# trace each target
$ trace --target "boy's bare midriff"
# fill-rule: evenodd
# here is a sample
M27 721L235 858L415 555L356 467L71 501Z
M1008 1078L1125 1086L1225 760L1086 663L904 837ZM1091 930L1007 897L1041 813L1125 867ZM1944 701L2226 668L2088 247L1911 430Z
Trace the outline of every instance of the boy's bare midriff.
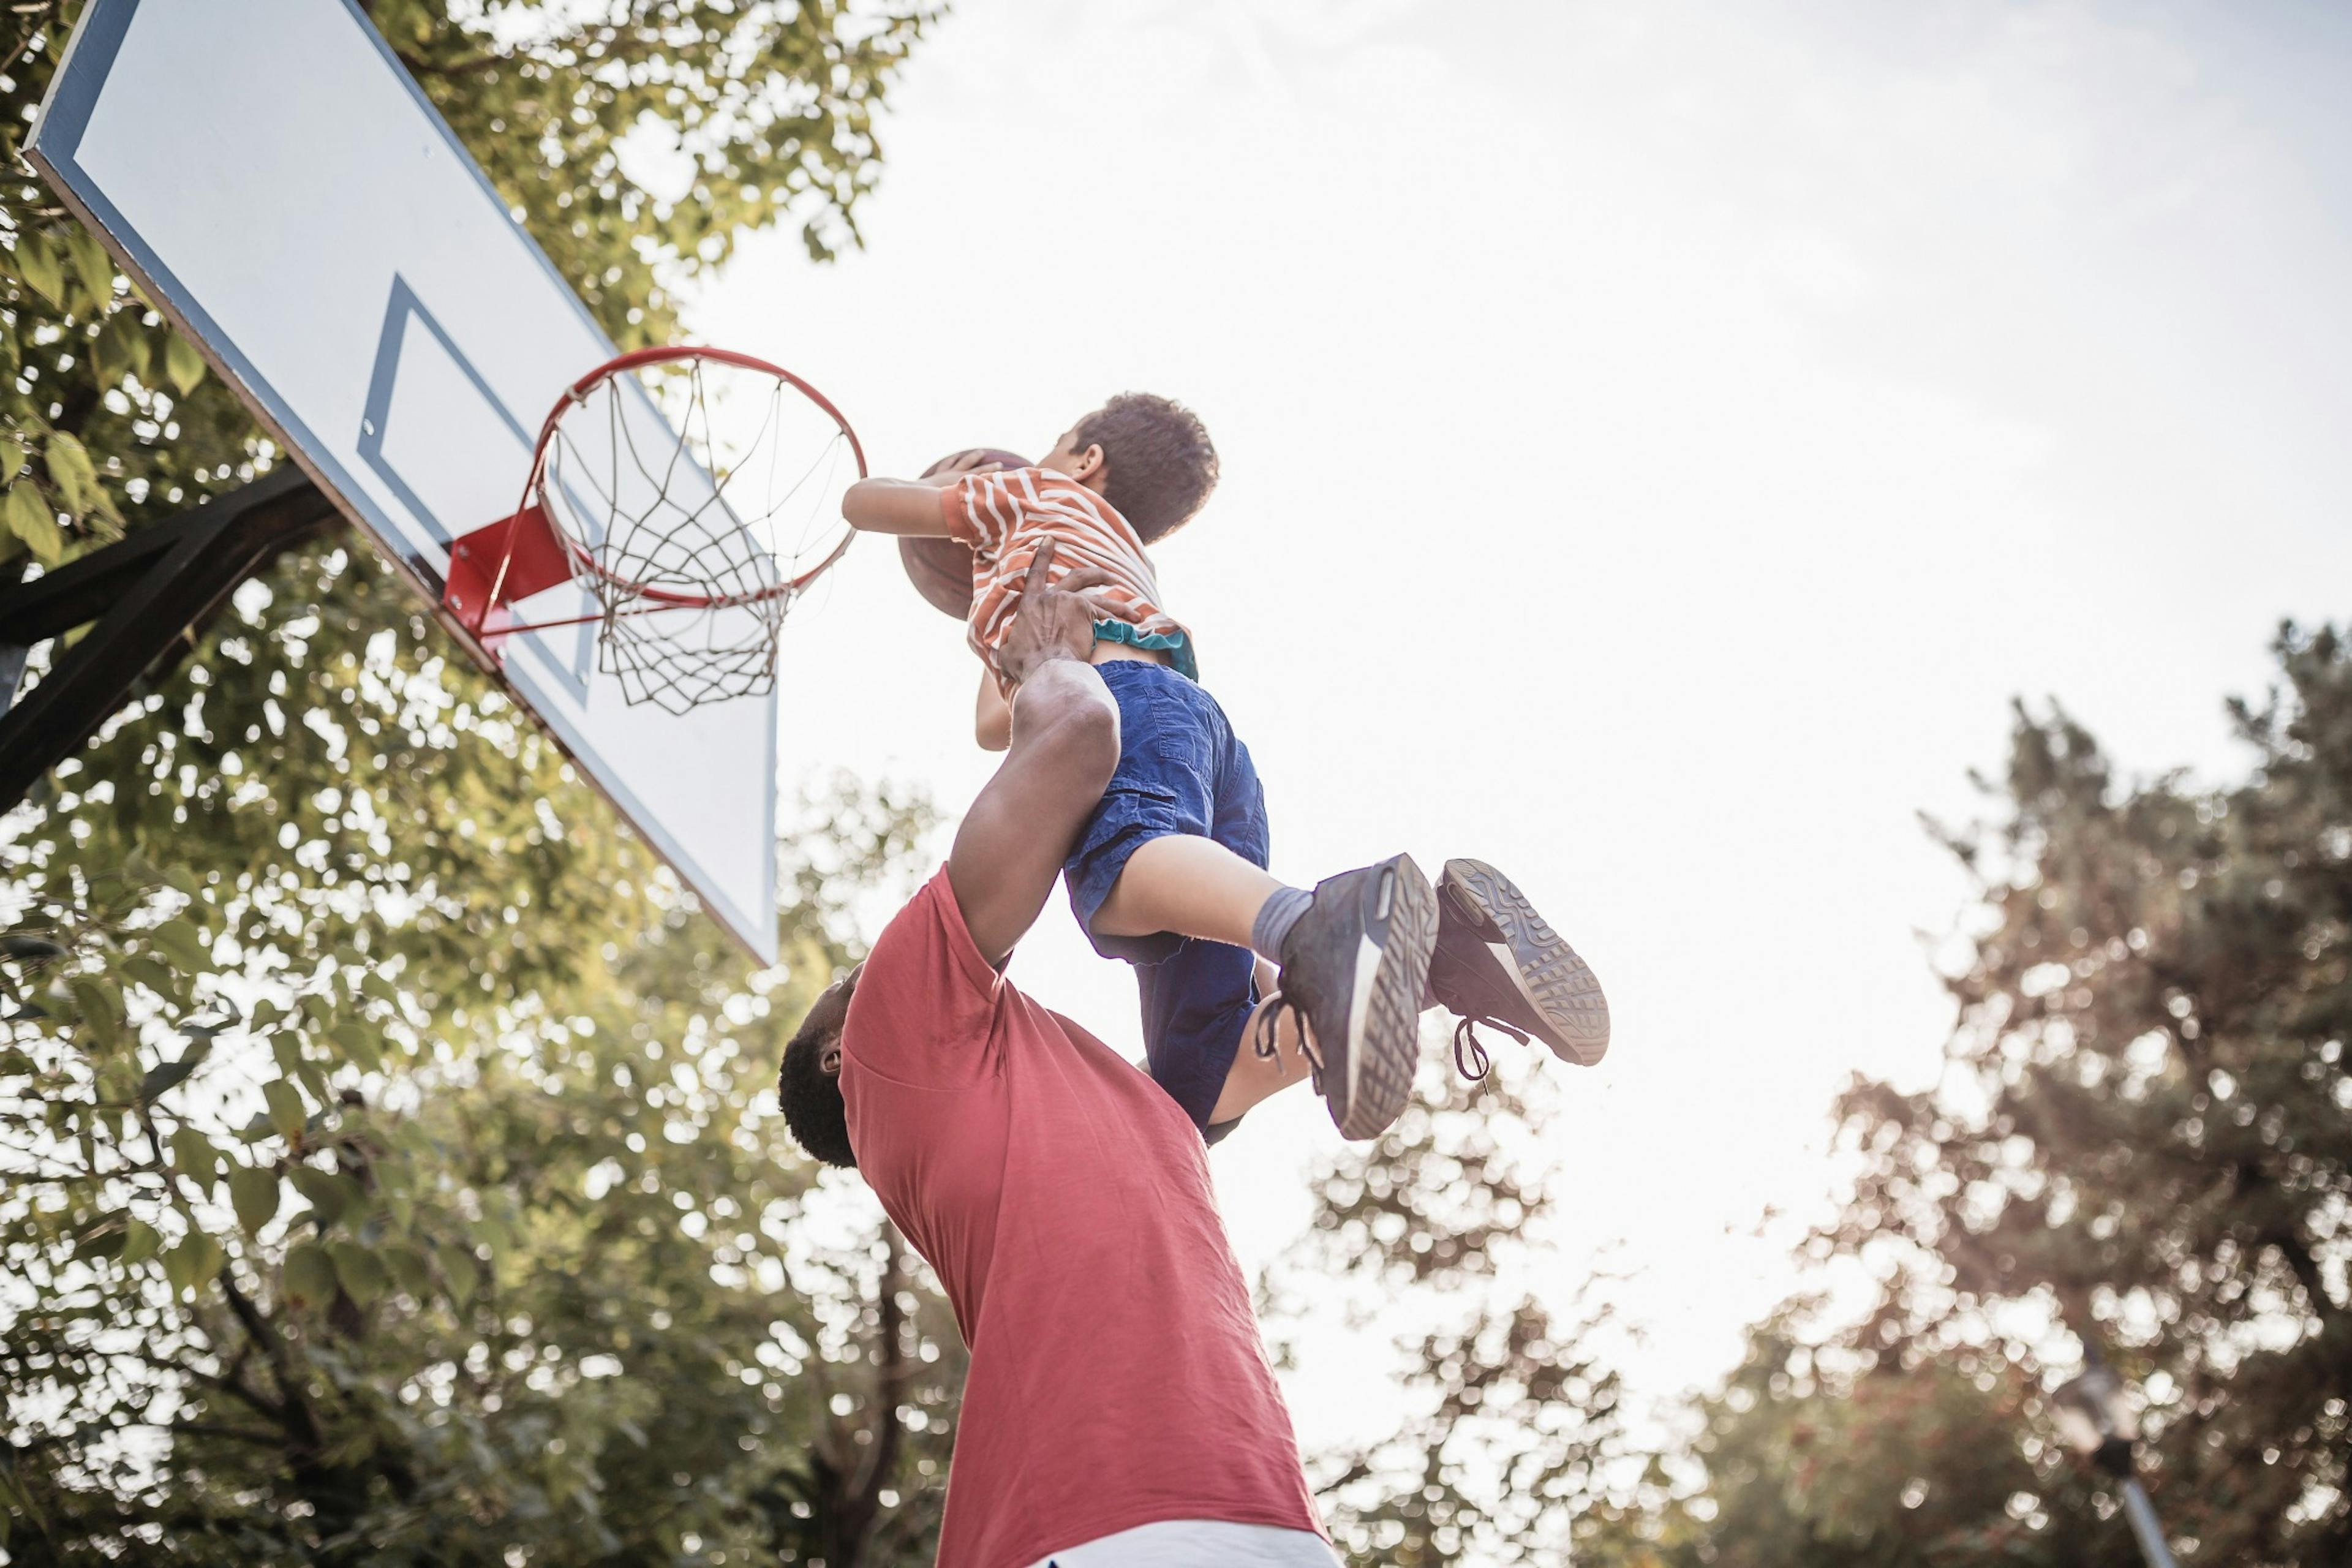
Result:
M1096 665L1120 660L1149 662L1166 665L1171 662L1165 650L1140 648L1127 643L1099 638L1094 645L1088 662Z

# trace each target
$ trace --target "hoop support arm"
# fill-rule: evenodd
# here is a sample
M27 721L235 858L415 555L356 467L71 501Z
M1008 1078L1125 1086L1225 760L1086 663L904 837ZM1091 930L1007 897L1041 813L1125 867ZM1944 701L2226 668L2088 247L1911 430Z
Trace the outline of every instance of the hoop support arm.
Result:
M572 561L539 503L534 500L515 514L461 536L452 542L443 597L444 606L497 659L504 636L516 628L493 623L507 606L572 579Z

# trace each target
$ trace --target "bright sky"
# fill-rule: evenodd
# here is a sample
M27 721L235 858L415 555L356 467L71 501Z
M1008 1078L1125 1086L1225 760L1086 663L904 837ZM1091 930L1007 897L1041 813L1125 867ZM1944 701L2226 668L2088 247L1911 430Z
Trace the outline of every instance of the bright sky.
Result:
M1108 392L1144 387L1191 401L1220 444L1225 479L1208 512L1158 552L1163 584L1268 783L1277 872L1304 882L1391 851L1479 855L1507 868L1598 967L1615 1011L1612 1056L1589 1073L1546 1062L1565 1214L1546 1287L1563 1299L1605 1248L1647 1341L1630 1370L1653 1397L1713 1379L1737 1356L1740 1330L1797 1284L1785 1215L1819 1216L1834 1187L1827 1106L1853 1071L1931 1081L1950 1016L1916 931L1948 930L1968 891L1915 817L1970 812L1967 770L2001 765L2011 696L2059 694L2132 769L2234 767L2221 699L2262 689L2275 622L2339 613L2352 572L2352 389L2351 18L2323 3L1578 5L1548 0L963 0L894 93L865 254L814 268L788 235L754 239L692 316L699 335L800 369L848 410L879 473L908 473L967 444L1035 450ZM992 765L968 739L973 667L955 626L915 600L888 549L864 545L796 616L784 639L786 777L833 765L921 781L958 810ZM1213 1160L1244 1263L1268 1259L1305 1218L1297 1172L1337 1134L1303 1094L1260 1112ZM1089 952L1058 902L1015 966L1023 985L1133 1049L1131 979ZM1293 1392L1310 1444L1368 1413L1321 1381ZM1505 1093L1537 1064L1506 1048Z

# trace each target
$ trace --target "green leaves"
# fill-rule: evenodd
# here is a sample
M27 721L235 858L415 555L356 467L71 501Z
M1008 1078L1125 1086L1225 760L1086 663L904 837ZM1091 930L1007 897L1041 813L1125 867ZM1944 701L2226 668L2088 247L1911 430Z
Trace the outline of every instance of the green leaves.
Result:
M211 968L210 952L199 928L190 920L183 917L168 921L146 934L148 944L165 956L182 971L193 973L205 972Z
M112 301L114 269L103 246L87 227L76 223L65 232L65 247L75 276L94 309L101 311Z
M78 515L92 510L100 500L95 468L88 453L79 441L67 433L52 433L47 444L46 464L50 478L70 511Z
M281 1184L274 1169L237 1165L229 1173L230 1198L239 1224L248 1235L257 1236L278 1210Z
M471 1252L458 1247L446 1246L436 1249L435 1255L453 1300L462 1305L472 1299L480 1279L480 1265Z
M209 1040L198 1039L192 1042L177 1059L159 1065L149 1071L142 1080L136 1092L136 1099L142 1104L152 1103L171 1089L184 1081L209 1055L211 1045Z
M216 1241L200 1233L192 1233L163 1254L163 1267L166 1279L177 1292L190 1292L217 1274L226 1262L226 1252Z
M349 1210L360 1194L355 1184L343 1178L301 1163L290 1167L288 1174L294 1186L317 1213L321 1226L331 1226Z
M155 1256L161 1248L161 1237L152 1227L135 1218L126 1221L123 1246L118 1260L127 1267L142 1263Z
M382 1064L381 1044L377 1033L363 1023L356 1020L349 1020L335 1026L331 1032L331 1037L354 1063L369 1072L378 1070Z
M62 309L64 302L64 269L59 257L38 230L20 229L12 255L13 271L52 308Z
M110 1048L121 1044L124 1037L125 1015L119 987L100 975L79 974L68 980L68 988L74 1000L81 1020L98 1044Z
M184 1124L172 1133L169 1142L174 1163L181 1173L202 1189L209 1190L215 1182L221 1157L219 1152L205 1135L194 1126Z
M172 387L184 397L194 392L207 374L207 366L200 353L193 344L174 331L166 341L164 352L165 375Z
M383 1261L399 1288L413 1299L421 1301L427 1298L433 1286L431 1269L425 1254L415 1247L403 1243L394 1243L383 1247Z
M269 1121L275 1131L291 1144L299 1144L307 1119L301 1097L294 1086L282 1079L271 1080L262 1087Z
M282 1287L288 1300L299 1308L314 1309L331 1301L337 1286L336 1271L326 1251L316 1243L302 1242L289 1248L281 1269Z
M37 486L29 480L20 480L10 487L0 508L9 532L18 539L45 566L54 566L63 558L64 540L54 514Z
M362 1308L373 1305L383 1294L391 1280L384 1265L374 1251L355 1242L341 1241L328 1244L327 1249L336 1278L345 1293Z

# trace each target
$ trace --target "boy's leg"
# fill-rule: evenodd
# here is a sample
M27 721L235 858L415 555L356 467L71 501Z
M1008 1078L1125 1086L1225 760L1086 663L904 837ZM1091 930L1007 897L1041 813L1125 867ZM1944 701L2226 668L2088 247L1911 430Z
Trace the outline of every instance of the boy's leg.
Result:
M1092 930L1096 935L1118 938L1147 937L1161 931L1245 949L1252 945L1254 925L1270 896L1286 890L1286 885L1229 847L1211 837L1180 834L1149 839L1132 848L1118 879L1094 917Z
M1474 858L1448 859L1438 880L1439 934L1428 977L1427 1004L1447 1007L1465 1022L1456 1040L1457 1062L1470 1071L1462 1048L1483 1060L1468 1025L1489 1024L1521 1038L1538 1037L1559 1058L1580 1066L1594 1066L1606 1052L1610 1039L1610 1009L1599 981L1584 960L1548 923L1516 883L1495 867Z
M1144 1043L1150 1074L1208 1137L1218 1121L1232 1121L1238 1112L1220 1110L1226 1080L1239 1061L1253 1059L1247 1042L1249 1025L1260 1000L1253 981L1254 956L1245 950L1213 942L1186 939L1172 955L1158 963L1136 966Z
M1262 960L1256 960L1256 1000L1243 1021L1241 1040L1247 1043L1234 1054L1203 1129L1213 1143L1231 1131L1250 1110L1290 1086L1309 1081L1313 1071L1311 1060L1302 1048L1297 1015L1279 1001L1276 971Z
M1192 683L1155 665L1114 664L1101 667L1122 707L1122 758L1096 823L1090 826L1066 868L1074 910L1099 951L1140 963L1165 963L1188 942L1206 941L1253 950L1277 964L1283 1005L1304 1018L1318 1086L1343 1136L1377 1137L1404 1108L1418 1060L1419 1007L1438 922L1433 889L1405 855L1324 880L1312 894L1285 886L1265 872L1264 801L1253 765L1212 699ZM1238 1039L1225 1034L1198 1066L1222 1080L1231 1069ZM1153 1049L1154 1077L1163 1079L1164 1046ZM1235 993L1227 985L1217 995L1229 1007ZM1205 1108L1186 1105L1198 1121Z

